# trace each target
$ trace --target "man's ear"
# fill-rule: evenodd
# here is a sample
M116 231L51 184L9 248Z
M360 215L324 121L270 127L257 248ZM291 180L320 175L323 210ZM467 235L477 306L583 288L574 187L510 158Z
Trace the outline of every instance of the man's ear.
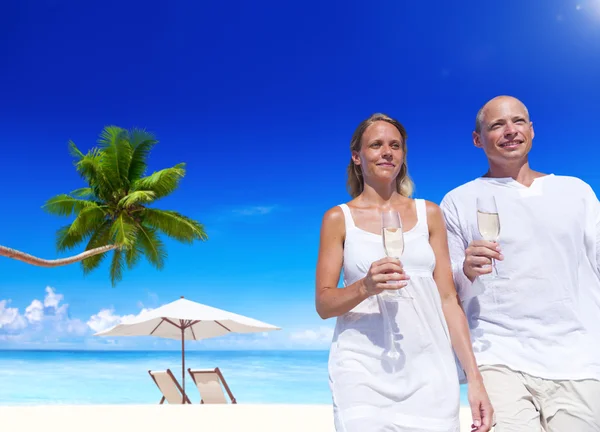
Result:
M474 131L472 134L473 143L475 147L479 148L483 148L483 146L481 142L481 138L480 134Z

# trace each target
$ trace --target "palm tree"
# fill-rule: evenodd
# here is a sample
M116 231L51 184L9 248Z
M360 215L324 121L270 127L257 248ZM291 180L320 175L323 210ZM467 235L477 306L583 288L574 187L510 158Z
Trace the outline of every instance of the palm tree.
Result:
M139 129L125 130L114 125L104 128L100 136L99 145L84 155L73 142L69 142L70 151L75 159L75 167L88 186L66 194L57 195L46 202L44 209L53 215L66 216L76 215L72 223L57 231L57 251L66 251L86 242L85 251L75 256L56 260L44 260L0 245L0 256L7 256L35 265L50 267L69 264L80 261L85 274L97 269L111 250L110 279L114 287L122 278L124 269L134 267L142 256L157 269L163 268L167 253L159 233L185 243L191 243L195 240L206 240L207 236L201 224L174 211L156 209L148 207L153 202L172 193L178 186L185 173L185 164L181 163L145 176L148 154L158 142L151 134Z

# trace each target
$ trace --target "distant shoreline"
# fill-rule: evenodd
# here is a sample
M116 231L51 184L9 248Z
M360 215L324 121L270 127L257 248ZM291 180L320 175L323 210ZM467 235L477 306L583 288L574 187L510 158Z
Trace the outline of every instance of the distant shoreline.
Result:
M177 349L109 349L79 349L75 348L53 349L27 348L0 348L0 352L43 352L47 353L54 352L86 352L91 353L114 352L153 352L176 353L181 353L181 348ZM186 344L186 354L190 352L237 352L241 353L264 352L309 352L327 353L330 349L214 349L188 348Z
M0 355L0 405L20 406L27 405L104 405L157 404L160 398L160 392L148 374L148 370L163 370L170 369L178 381L182 384L181 352L176 350L129 350L106 349L101 350L63 349L28 349L24 350L3 350ZM196 350L186 353L186 368L220 368L239 403L250 404L331 404L331 396L328 375L329 350L224 350ZM194 389L188 373L183 372L187 384L186 391L193 403L199 402L199 392ZM461 386L461 403L467 404L466 386Z

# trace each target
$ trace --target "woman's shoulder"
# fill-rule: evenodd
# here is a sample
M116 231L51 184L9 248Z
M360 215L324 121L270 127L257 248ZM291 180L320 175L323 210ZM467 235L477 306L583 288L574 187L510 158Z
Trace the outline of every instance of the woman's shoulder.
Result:
M324 213L322 223L323 227L331 228L332 227L336 228L341 227L343 230L345 226L345 217L344 212L340 204L330 208Z
M443 226L443 216L442 211L439 205L431 201L423 200L425 203L426 212L427 218L427 222L430 230L435 230L437 226Z
M341 219L344 217L343 210L340 204L330 208L324 213L323 220L335 221Z
M431 201L423 199L427 213L428 217L430 216L441 215L441 209L439 205Z
M344 211L342 207L345 206L349 209L355 209L361 206L357 206L358 200L355 198L347 202L339 204L329 209L325 212L324 217L325 218L333 220L344 220Z
M325 211L322 221L321 228L321 238L340 239L344 241L346 233L346 222L344 213L339 204Z

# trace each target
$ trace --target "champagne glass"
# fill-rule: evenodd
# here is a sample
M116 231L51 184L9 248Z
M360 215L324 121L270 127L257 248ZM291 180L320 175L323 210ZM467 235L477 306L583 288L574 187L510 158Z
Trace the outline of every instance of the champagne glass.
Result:
M497 242L500 232L500 221L496 203L494 196L477 197L477 220L479 232L484 240ZM498 274L495 259L492 258L492 273L487 275L480 276L480 279L487 280L494 280L507 279Z
M386 256L400 259L404 252L404 239L401 219L399 213L394 210L382 211L382 235L383 245ZM391 300L398 299L400 297L407 297L405 289L385 291L382 295L386 300ZM395 284L400 283L397 281L389 281L386 283Z
M404 242L401 219L397 211L384 211L382 214L382 232L383 244L385 252L388 257L394 257L399 259L402 255L404 250ZM384 335L387 345L384 355L391 361L397 361L400 357L400 353L396 347L395 342L392 318L389 314L387 309L386 300L392 300L400 296L399 290L390 290L383 292L376 296L382 314ZM393 281L389 281L386 283L398 283Z

